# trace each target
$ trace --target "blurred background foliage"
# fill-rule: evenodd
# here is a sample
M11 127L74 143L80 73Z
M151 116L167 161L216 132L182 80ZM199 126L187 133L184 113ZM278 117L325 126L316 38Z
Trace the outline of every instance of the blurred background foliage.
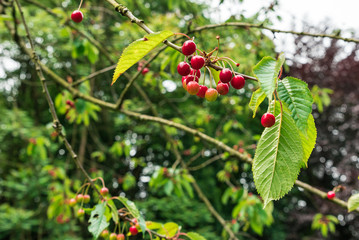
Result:
M14 15L20 35L25 36L18 12L14 13L11 6L0 3L0 68L5 71L0 76L0 211L0 239L90 239L86 219L75 219L73 211L66 206L66 199L73 197L84 178L53 131L48 107L33 65L9 34L5 21L13 26ZM135 202L147 220L159 222L175 222L181 225L184 231L195 231L210 239L227 238L220 225L198 198L191 186L192 179L181 168L174 171L170 168L175 160L158 124L134 120L118 112L112 112L73 96L47 76L49 87L66 134L86 169L93 177L102 176L112 195L124 195ZM334 233L327 234L333 239L358 239L359 220L357 215L294 187L290 194L267 209L263 209L254 187L250 166L239 162L199 139L174 128L166 127L186 162L191 162L192 174L210 201L241 239L321 239L321 232L311 228L313 217L318 213L337 216L339 222ZM316 100L314 114L318 131L317 146L309 161L309 169L301 172L300 179L326 191L340 184L346 187L338 196L345 200L358 189L359 159L359 127L358 88L359 64L356 45L343 52L345 43L305 37L294 37L295 49L283 74L301 78L308 83ZM43 63L71 83L115 63L121 52L128 44L144 35L143 31L118 14L104 1L85 1L82 9L86 18L81 24L73 25L69 20L70 13L79 6L77 1L43 1L23 0L24 12L36 43L36 49ZM245 150L252 154L262 130L259 119L266 107L253 119L248 105L251 94L256 87L254 82L248 81L244 89L238 90L231 89L229 94L210 103L189 95L182 89L181 78L176 72L176 65L184 58L172 49L165 49L150 66L150 72L135 81L145 91L153 105L149 107L134 87L127 93L124 107L142 113L152 115L151 107L155 108L161 117L198 129L241 151ZM220 55L230 57L240 63L239 71L252 76L251 68L264 56L277 56L273 36L263 34L261 29L219 28L189 34L195 37L198 47L209 52L217 46L216 36L220 35ZM199 26L214 23L208 14L209 6L195 1L153 0L120 1L155 31L166 30L187 33ZM76 87L82 92L110 102L116 101L128 80L123 76L111 87L112 69ZM277 1L269 6L264 6L257 14L247 17L241 14L230 16L228 21L260 23L257 19L266 19L265 24L270 25L273 19L281 19L275 12ZM109 58L79 32L101 43L102 48L111 53ZM219 159L204 168L195 168L213 157ZM135 65L127 72L132 76L138 70ZM242 1L224 0L224 4L231 2L239 6ZM329 30L313 28L318 32ZM156 50L143 60L154 54Z

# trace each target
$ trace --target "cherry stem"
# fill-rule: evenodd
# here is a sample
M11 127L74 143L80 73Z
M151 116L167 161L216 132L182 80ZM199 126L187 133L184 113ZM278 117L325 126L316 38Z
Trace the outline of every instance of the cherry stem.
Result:
M237 62L236 62L232 59L228 57L220 57L222 58L218 58L217 60L221 60L225 59L229 60L235 64L237 64Z
M210 76L210 88L212 88L212 79L213 79L214 81L214 78L211 72L207 66L206 68L209 72ZM212 78L211 80L211 76Z
M76 196L79 194L80 190L84 188L85 186L90 185L90 183L86 183L80 187L76 193Z
M202 85L205 85L205 76L207 68L207 67L204 68L203 77L203 81Z
M174 35L182 35L186 37L190 40L192 40L189 36L183 33L174 33Z
M80 4L78 8L78 10L79 12L82 5L83 1L84 0L81 0Z
M282 75L283 67L281 67L280 72L278 78L279 79L280 79Z
M230 67L232 71L232 73L233 75L235 71L234 70L231 64L228 60L227 60L224 58L226 57L222 58L222 61L226 62ZM232 59L232 61L233 61L233 60Z

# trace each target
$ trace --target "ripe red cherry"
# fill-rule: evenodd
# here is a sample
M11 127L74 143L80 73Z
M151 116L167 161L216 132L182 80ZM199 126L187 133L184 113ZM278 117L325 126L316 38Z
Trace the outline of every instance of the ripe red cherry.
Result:
M129 229L129 230L131 234L132 236L133 234L133 236L138 234L138 231L136 227L135 226L131 226Z
M207 90L208 90L207 86L201 85L199 86L199 90L197 94L195 94L201 98L204 98Z
M188 86L188 83L192 81L196 81L198 83L199 82L199 78L197 76L189 75L186 77L186 83Z
M90 196L87 194L83 196L83 199L84 203L89 203L90 201Z
M203 67L205 63L205 61L203 57L201 56L196 55L198 56L193 56L191 59L191 65L193 69L197 69L197 70Z
M336 195L334 191L329 191L327 194L327 198L330 199L331 199L335 198L335 194Z
M229 91L229 84L227 83L222 83L220 80L217 85L217 90L220 95L226 95Z
M190 65L186 62L180 62L177 67L177 70L179 74L183 76L188 76L186 75L190 74L191 70Z
M110 240L117 240L117 234L115 233L111 233L109 237Z
M275 116L273 114L269 113L265 113L262 117L261 119L261 123L263 127L270 127L274 125L275 121Z
M219 77L221 81L221 82L226 83L230 82L232 79L232 71L228 69L224 68L226 69L222 69L219 75Z
M72 198L71 198L68 203L70 205L68 206L74 207L75 206L77 202L76 199Z
M215 101L217 99L218 93L216 89L210 88L206 91L205 96L206 100L209 101Z
M80 217L84 216L85 213L83 209L79 209L77 212L77 216Z
M236 77L235 75L231 81L231 84L233 88L238 89L239 89L243 88L245 84L245 80L243 76L239 75L236 75Z
M118 234L117 236L117 240L125 240L125 235L121 233L122 234Z
M192 81L188 83L187 86L187 91L190 93L188 94L195 95L198 93L199 89L199 85L196 81Z
M149 71L149 69L148 68L144 68L141 73L142 75L146 75Z
M189 40L185 41L182 47L182 53L187 56L191 55L192 54L196 51L196 45L192 40Z
M104 187L100 190L101 195L104 196L108 194L109 192L108 188Z
M189 75L193 75L199 78L200 78L201 74L201 72L198 68L197 70L195 69L191 69L191 70Z
M71 17L71 18L74 22L79 23L83 20L83 13L81 11L77 10L76 10L72 12Z

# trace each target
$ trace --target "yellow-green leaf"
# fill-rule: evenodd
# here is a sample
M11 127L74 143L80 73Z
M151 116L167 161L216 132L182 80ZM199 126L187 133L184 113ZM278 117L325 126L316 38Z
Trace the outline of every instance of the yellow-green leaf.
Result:
M174 34L173 32L165 30L167 31L163 31L149 34L144 36L144 38L137 40L129 45L123 52L119 60L113 76L112 84L114 84L119 77L123 73L132 66L140 60L153 49L162 42L166 39Z
M263 89L259 88L253 93L249 104L250 109L253 111L253 118L255 117L257 110L259 106L264 100L266 96L266 94L261 90Z

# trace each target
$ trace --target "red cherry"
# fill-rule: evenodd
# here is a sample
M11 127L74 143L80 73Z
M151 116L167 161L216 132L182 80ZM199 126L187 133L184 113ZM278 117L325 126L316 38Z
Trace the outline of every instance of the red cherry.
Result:
M79 209L77 212L77 216L80 217L84 216L85 213L83 209Z
M138 230L135 226L131 226L129 229L129 230L131 234L132 236L133 234L133 236L138 234Z
M265 113L262 117L261 119L261 123L263 127L270 127L274 125L275 121L275 116L273 114L269 113Z
M206 100L209 101L215 101L217 99L218 93L216 89L210 88L206 91L205 96Z
M105 230L102 231L100 236L103 238L107 239L107 238L109 235L109 231L105 229Z
M196 45L192 40L189 40L185 41L182 47L182 53L187 56L191 55L192 54L196 51Z
M179 74L183 76L187 76L190 72L191 70L190 65L186 62L180 62L177 67L177 70Z
M221 82L226 83L230 82L232 79L232 71L228 69L224 68L226 69L222 69L219 75L219 77L221 81Z
M334 199L336 194L334 191L329 191L327 194L327 198L330 199Z
M68 206L74 207L75 206L77 202L76 199L72 198L71 198L68 203L70 205Z
M71 18L74 22L79 23L83 20L83 13L81 11L77 10L76 10L72 12L71 17Z
M231 84L233 88L238 89L239 89L243 88L245 84L245 80L243 76L239 75L236 75L236 77L235 75L231 81Z
M229 91L229 84L227 83L222 83L220 80L217 85L217 90L220 95L226 95Z
M201 72L198 68L197 70L195 69L191 69L191 70L189 75L193 75L199 78L200 78L201 74Z
M149 71L149 69L148 68L144 68L141 73L142 75L146 75Z
M121 233L122 234L118 234L117 236L117 240L125 240L125 235Z
M192 81L196 81L198 84L199 80L198 77L192 75L188 75L186 79L186 83L188 86L188 83Z
M199 89L199 84L195 81L190 81L187 85L187 91L190 93L188 94L195 95L198 93Z
M104 187L100 190L101 195L104 196L108 194L109 192L108 188Z
M83 196L83 199L84 203L89 203L90 201L90 196L87 194Z
M197 69L197 70L203 67L205 63L205 61L203 57L201 56L196 55L198 56L193 56L191 59L191 65L193 69Z
M208 90L207 86L201 85L199 87L199 92L198 90L197 96L201 97L199 98L204 98L207 90Z
M115 233L111 233L109 237L110 240L117 240L117 234Z

